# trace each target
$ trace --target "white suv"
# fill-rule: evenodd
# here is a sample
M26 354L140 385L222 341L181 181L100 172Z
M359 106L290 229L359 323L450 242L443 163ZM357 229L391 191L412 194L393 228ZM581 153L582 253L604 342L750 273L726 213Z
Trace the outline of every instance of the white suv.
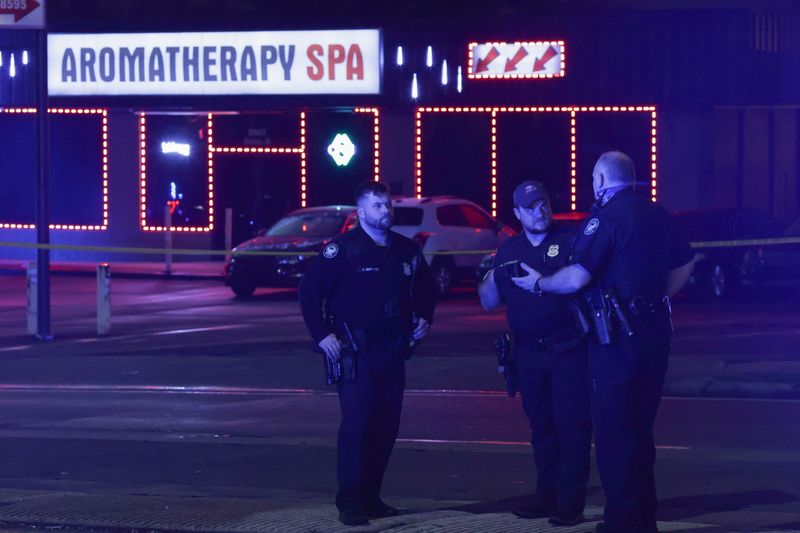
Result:
M443 295L447 293L454 282L463 280L474 281L475 272L484 253L435 255L432 252L450 252L480 250L494 250L506 239L515 234L513 229L494 219L481 207L470 201L450 196L434 196L419 199L414 197L396 197L392 199L394 207L394 225L392 229L419 242L423 249L426 259L431 266L439 294Z

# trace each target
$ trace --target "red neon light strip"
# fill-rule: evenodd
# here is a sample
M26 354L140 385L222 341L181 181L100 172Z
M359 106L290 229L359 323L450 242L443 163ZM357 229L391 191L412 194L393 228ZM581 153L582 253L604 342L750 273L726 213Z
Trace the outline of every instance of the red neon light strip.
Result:
M415 135L416 145L415 156L416 176L415 178L416 198L422 198L422 122L421 120L423 109L419 107L416 112L415 123Z
M373 113L373 155L374 177L374 181L380 181L380 133L379 110L376 108L355 108L353 112L360 113Z
M654 109L651 114L651 198L654 203L657 199L657 121L657 115Z
M208 208L209 218L208 229L203 231L211 231L214 227L214 191L213 142L213 116L210 112L207 116L207 143L208 187Z
M516 78L520 79L564 77L566 72L565 47L566 49L565 41L516 41L511 43L505 42L488 42L484 43L472 42L468 44L467 65L466 71L468 79L503 79ZM561 49L561 53L560 70L558 74L504 74L476 75L472 72L472 68L474 56L474 48L480 45L501 46L505 46L510 44L516 46L539 45L558 45Z
M576 131L576 115L575 111L571 111L570 114L570 207L571 211L576 211L577 187L577 154Z
M307 119L306 112L302 111L300 115L300 147L251 147L229 146L215 146L213 140L213 114L208 114L207 142L208 146L208 190L209 222L208 226L192 227L173 226L170 231L185 232L208 232L214 229L214 173L213 160L214 154L296 154L300 156L300 172L301 188L300 201L301 207L307 207L308 190L307 177L307 152L306 135ZM165 226L148 226L146 222L146 124L145 113L140 113L140 227L146 231L167 231ZM380 139L379 110L375 108L354 108L355 113L373 113L373 137L374 151L373 168L375 181L379 181L380 159Z
M493 111L491 114L491 213L493 217L497 218L497 136L497 112Z
M508 112L561 112L570 114L570 207L573 212L577 209L577 123L576 119L579 112L649 112L651 116L651 171L650 175L651 199L655 202L657 198L657 174L656 161L657 131L656 110L654 106L532 106L509 107L478 106L474 107L421 107L416 110L415 126L416 154L415 166L416 170L415 185L417 198L422 198L422 113L490 113L492 118L491 125L491 159L492 215L496 217L497 207L496 187L497 181L497 114Z
M298 154L303 152L303 148L288 148L260 147L211 147L210 150L214 152L223 153L298 153Z
M48 114L76 114L101 115L102 127L102 208L102 224L96 225L54 224L49 225L49 229L66 230L79 230L102 231L106 230L109 224L108 203L109 186L108 181L108 122L107 109L94 109L48 108ZM37 112L36 108L0 108L0 113L13 114L33 114ZM36 229L36 224L0 223L0 229Z
M140 159L139 163L140 171L140 224L143 229L148 230L146 219L146 158L146 119L144 113L140 113L139 127L140 131Z
M307 206L307 176L306 143L306 112L300 112L300 145L301 185L301 207L304 208Z

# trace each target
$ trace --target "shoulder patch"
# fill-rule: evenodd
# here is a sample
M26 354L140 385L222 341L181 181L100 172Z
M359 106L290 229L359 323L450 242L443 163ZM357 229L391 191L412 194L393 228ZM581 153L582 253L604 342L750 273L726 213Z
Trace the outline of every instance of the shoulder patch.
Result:
M596 218L591 218L588 222L584 229L583 233L587 236L592 235L598 228L601 222Z
M334 258L338 254L339 250L339 246L335 243L329 243L324 249L322 253L325 258L330 259Z

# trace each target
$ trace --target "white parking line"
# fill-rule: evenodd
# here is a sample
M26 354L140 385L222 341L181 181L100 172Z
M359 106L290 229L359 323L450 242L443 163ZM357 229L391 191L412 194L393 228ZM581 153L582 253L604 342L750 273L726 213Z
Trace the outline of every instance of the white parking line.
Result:
M181 329L155 332L142 335L143 336L155 336L170 335L201 332L210 331L216 331L236 329L247 327L247 324L234 324L230 325L226 325L199 328Z
M32 345L18 345L20 346L16 346L8 347L0 349L0 352L17 351L28 349L32 347Z
M476 440L460 440L438 439L425 439L403 438L398 438L397 442L429 444L453 444L476 445L505 446L514 446L529 447L531 442L515 441ZM684 451L693 449L691 447L667 445L656 445L656 449L667 450L679 450Z

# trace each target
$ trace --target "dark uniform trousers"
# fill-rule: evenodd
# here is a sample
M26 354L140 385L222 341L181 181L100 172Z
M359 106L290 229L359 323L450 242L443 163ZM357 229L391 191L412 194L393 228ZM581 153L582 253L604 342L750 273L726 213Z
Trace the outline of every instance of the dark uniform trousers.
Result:
M379 496L383 478L399 429L405 382L405 363L401 356L382 349L359 355L357 381L350 383L341 383L337 386L342 418L338 434L337 463L338 490L335 504L339 510L361 508L374 502Z
M636 333L633 337L616 338L612 344L604 346L591 343L589 351L590 393L595 434L596 460L607 501L603 519L611 532L633 532L653 530L656 523L655 516L657 501L654 476L655 450L653 430L664 382L670 345L671 329L668 318L664 313L653 313L631 322Z
M529 420L531 429L531 441L537 473L537 498L564 511L579 512L584 509L587 483L590 473L591 424L587 384L587 353L585 347L558 353L551 351L538 351L522 342L515 352L514 357L517 382L524 410Z

